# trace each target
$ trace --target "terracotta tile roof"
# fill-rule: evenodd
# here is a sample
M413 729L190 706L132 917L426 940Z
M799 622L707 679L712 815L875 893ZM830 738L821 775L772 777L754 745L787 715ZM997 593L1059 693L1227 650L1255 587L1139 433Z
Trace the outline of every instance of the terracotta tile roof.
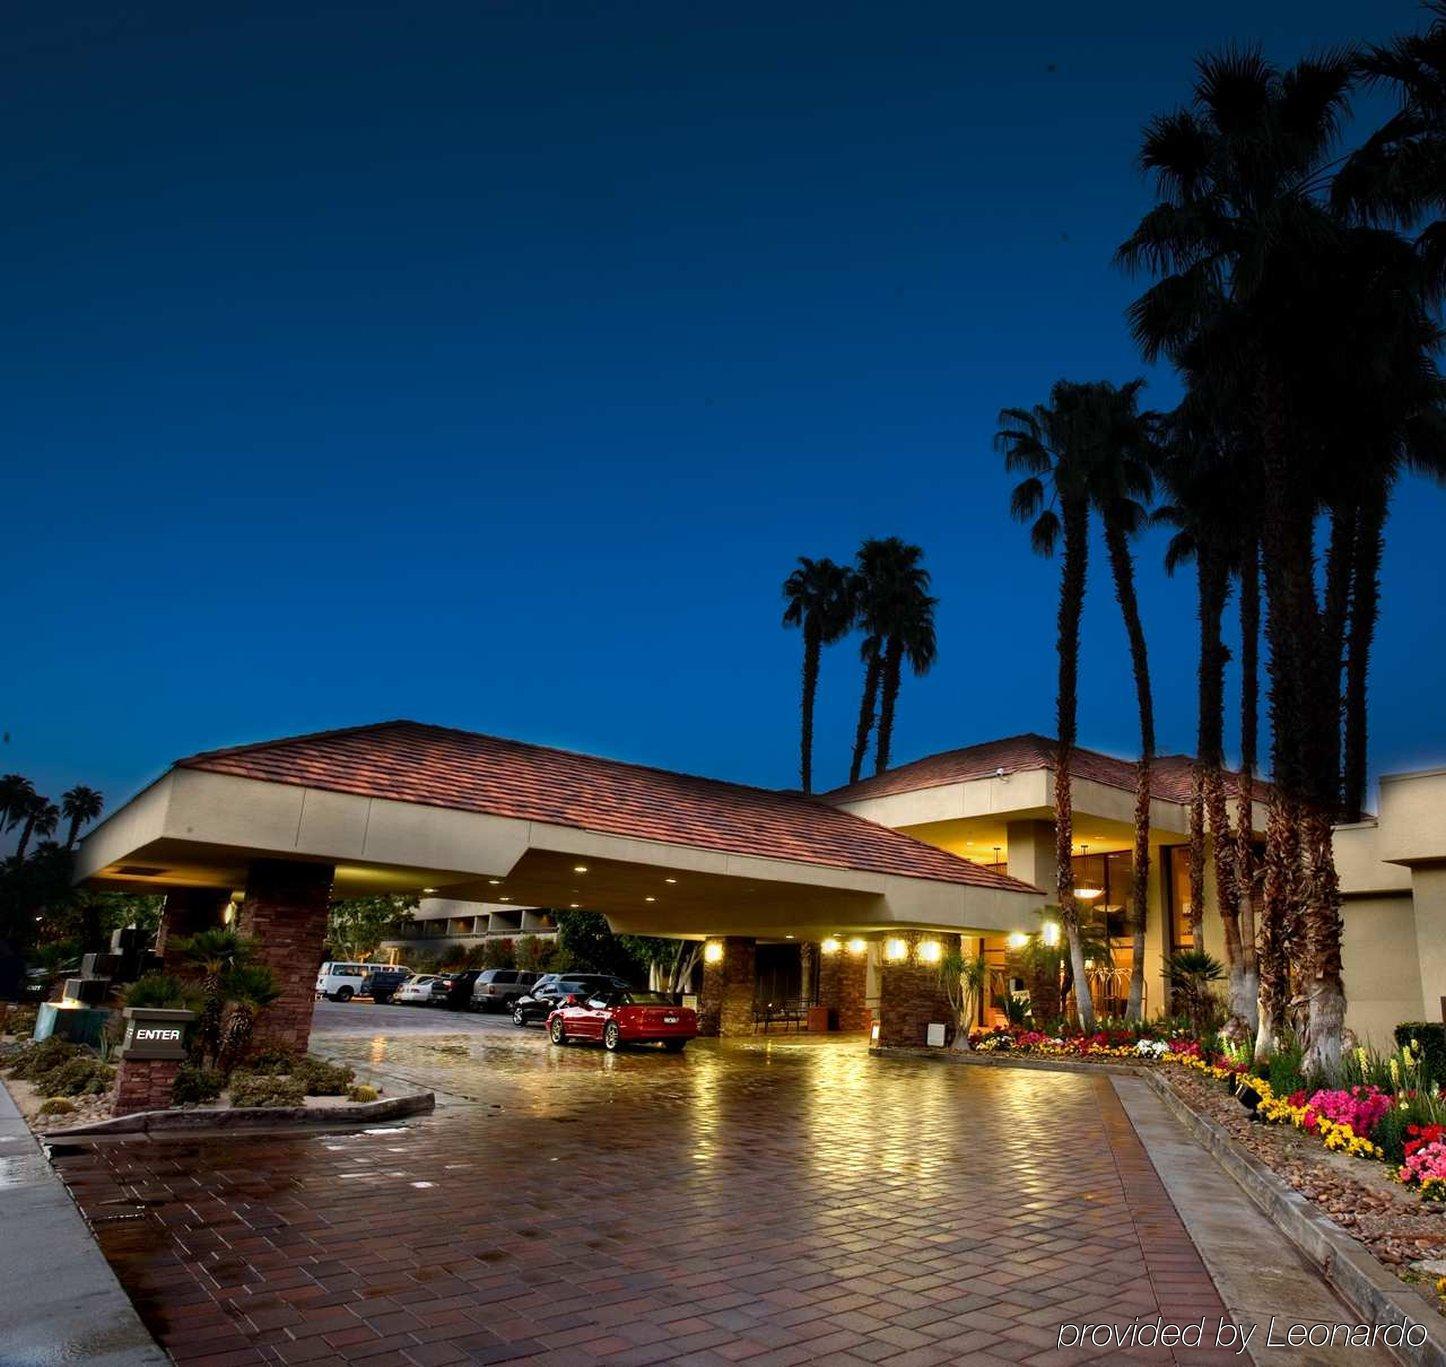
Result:
M802 794L749 787L453 729L400 720L207 752L178 761L177 766L267 781L560 825L621 837L691 845L715 851L1004 890L1038 892L1030 886Z
M1029 733L928 756L826 794L828 801L846 802L907 792L991 777L999 767L1011 772L1054 768L1057 740L1034 733ZM1133 792L1136 775L1135 762L1077 746L1072 753L1072 773L1077 777ZM1187 755L1158 755L1152 768L1151 790L1154 798L1184 804L1190 800L1193 758ZM1257 791L1262 797L1269 786L1257 780Z

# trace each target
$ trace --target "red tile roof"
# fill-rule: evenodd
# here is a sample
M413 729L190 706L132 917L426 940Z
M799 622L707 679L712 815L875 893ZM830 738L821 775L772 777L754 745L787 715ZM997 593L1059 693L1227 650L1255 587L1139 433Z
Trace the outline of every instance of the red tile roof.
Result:
M828 801L845 802L896 794L991 777L1001 767L1007 772L1053 769L1058 741L1032 732L1024 734L928 756L826 794ZM1076 777L1134 792L1136 777L1136 762L1078 746L1072 751L1071 772ZM1183 804L1190 801L1193 757L1174 754L1157 756L1152 767L1151 788L1154 798ZM1263 796L1267 785L1258 781L1256 790Z
M723 852L986 888L1031 892L1039 890L805 795L750 787L469 732L401 720L207 752L178 761L178 767L577 828L627 838L684 844Z

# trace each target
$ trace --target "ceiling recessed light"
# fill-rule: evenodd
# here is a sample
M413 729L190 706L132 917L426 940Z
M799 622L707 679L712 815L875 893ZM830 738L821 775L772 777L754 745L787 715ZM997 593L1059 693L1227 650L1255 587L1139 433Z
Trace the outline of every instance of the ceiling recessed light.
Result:
M784 938L788 940L792 940L796 937L792 934L786 934Z
M494 878L488 880L490 885L495 886L499 886L502 880Z
M576 902L569 903L570 909L579 909L580 904Z
M646 896L644 901L651 903L656 901L655 897L651 896Z
M510 896L505 896L505 895L500 898L501 901L506 902L511 900Z
M588 867L584 865L577 865L572 868L575 873L584 874L588 872Z
M668 884L677 884L677 879L673 877L667 877L664 881Z
M438 890L434 887L424 887L422 890L423 894L433 894Z

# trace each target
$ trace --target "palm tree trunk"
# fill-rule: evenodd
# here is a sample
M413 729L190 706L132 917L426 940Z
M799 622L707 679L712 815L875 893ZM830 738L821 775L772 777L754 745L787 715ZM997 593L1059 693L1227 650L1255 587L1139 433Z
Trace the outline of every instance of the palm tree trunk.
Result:
M1251 1035L1259 1036L1259 978L1256 919L1257 891L1254 842L1254 777L1258 756L1258 659L1260 603L1260 581L1257 544L1253 536L1247 539L1240 568L1241 695L1240 737L1241 755L1237 794L1235 881L1238 901L1242 967L1242 1004Z
M903 650L902 638L890 637L887 643L883 659L875 773L879 775L888 769L896 704L900 687Z
M1074 898L1071 769L1077 726L1077 692L1080 627L1087 576L1088 538L1088 506L1079 500L1068 500L1062 507L1064 542L1058 615L1057 649L1059 660L1057 699L1058 748L1054 777L1057 895L1068 946L1078 1018L1082 1029L1092 1033L1095 1022L1079 929L1078 906Z
M36 817L32 814L24 822L15 853L16 860L23 861L35 827Z
M1309 964L1307 1048L1301 1064L1306 1075L1334 1083L1339 1079L1346 1000L1342 975L1340 891L1333 859L1331 811L1319 804L1306 811L1303 834L1307 878L1304 924L1307 958Z
M802 792L809 793L812 789L812 760L815 704L820 665L821 637L816 627L806 623L804 630L804 647L801 712L801 742L800 771Z
M849 779L850 784L857 783L860 778L869 738L874 722L880 682L881 662L877 640L866 644L864 688L861 699Z
M1343 813L1345 821L1361 821L1365 808L1367 777L1367 686L1369 659L1379 607L1380 569L1387 501L1382 490L1365 501L1358 524L1345 671L1342 777Z
M1139 722L1141 748L1136 777L1130 928L1132 939L1131 972L1126 1019L1137 1022L1144 1017L1145 938L1149 895L1151 771L1156 746L1152 694L1147 649L1134 581L1133 564L1124 528L1114 519L1106 519L1105 535L1117 600L1121 609L1129 643Z
M69 824L64 848L67 850L73 849L76 840L81 819L80 815L76 815L71 818Z

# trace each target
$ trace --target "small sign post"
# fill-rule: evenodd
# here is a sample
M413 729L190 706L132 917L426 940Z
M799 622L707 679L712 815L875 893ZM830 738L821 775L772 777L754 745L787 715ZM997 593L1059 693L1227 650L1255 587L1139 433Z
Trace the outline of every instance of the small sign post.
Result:
M126 1007L123 1012L126 1022L125 1035L119 1051L120 1057L129 1061L158 1060L183 1060L187 1056L186 1037L188 1028L195 1018L194 1013L180 1009Z

